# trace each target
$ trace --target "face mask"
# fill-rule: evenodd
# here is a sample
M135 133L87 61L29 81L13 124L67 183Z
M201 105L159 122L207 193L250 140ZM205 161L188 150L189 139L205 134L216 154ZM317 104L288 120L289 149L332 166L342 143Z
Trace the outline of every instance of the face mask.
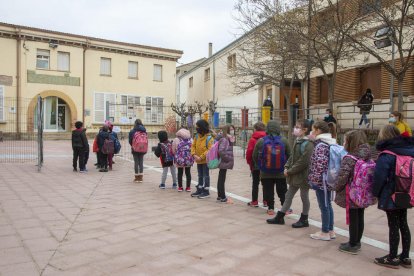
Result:
M317 137L315 136L313 131L312 130L308 136L309 139L313 140Z
M300 137L301 135L301 129L300 128L296 128L296 126L293 130L293 135L296 137Z
M389 120L390 123L396 123L396 121L397 121L395 117L390 117Z
M326 113L324 117L327 118L331 115L327 113L327 115Z
M196 132L200 134L202 134L202 132L201 128L196 128Z

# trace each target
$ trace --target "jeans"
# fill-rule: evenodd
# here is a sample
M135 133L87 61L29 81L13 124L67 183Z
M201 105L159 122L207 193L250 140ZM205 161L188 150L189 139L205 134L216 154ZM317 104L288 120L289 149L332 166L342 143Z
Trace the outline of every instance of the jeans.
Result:
M181 187L182 187L183 181L183 174L185 170L186 180L186 186L188 189L191 185L191 167L187 167L183 168L184 167L179 167L178 170L178 186Z
M302 212L303 215L308 215L310 207L309 194L309 188L297 187L290 185L289 184L289 188L286 194L285 202L284 203L281 209L281 212L286 213L290 208L292 204L292 201L295 195L300 188L300 194L302 202L303 207Z
M84 170L85 168L85 162L84 164L85 158L85 150L82 148L74 148L73 151L73 168L76 169L77 169L77 164L79 160L79 168L80 170Z
M357 209L349 209L349 242L351 246L356 246L358 242L359 244L360 242L363 234L364 228L364 212L365 208L359 208Z
M402 248L401 258L409 258L409 254L411 242L411 236L410 231L407 220L407 209L398 209L394 210L386 211L388 221L389 233L389 241L390 249L389 258L392 259L397 257L398 252L398 248L400 240L400 234L401 232Z
M363 121L365 125L366 123L367 125L368 121L367 114L365 113L363 113L361 117L361 121L360 119L359 125L363 125L362 124Z
M209 169L207 165L208 164L197 164L198 178L198 183L197 187L198 189L202 189L209 190L210 186L210 182Z
M252 201L258 201L258 194L260 179L260 170L253 170L252 173ZM263 197L264 199L264 194Z
M274 190L275 190L274 186L276 185L276 191L281 203L281 205L283 205L285 201L285 195L287 190L287 186L286 179L284 178L273 178L269 179L261 179L263 187L264 193L264 199L267 203L268 205L268 209L274 210L274 204L275 206L274 197Z
M318 189L316 191L316 195L319 207L321 211L322 228L322 232L327 233L330 231L333 231L334 220L334 216L333 209L331 204L332 192L328 191L327 202L325 202L325 195L324 190Z
M135 153L135 152L131 154L133 154L134 162L134 166L135 174L142 174L144 169L143 162L144 155L140 153Z
M225 183L227 170L225 169L220 169L219 172L217 185L218 197L222 199L224 199L226 198L225 189Z
M161 184L165 184L166 178L167 178L168 170L169 168L173 179L173 184L175 184L177 183L176 170L175 166L168 166L170 167L165 167L164 166L161 180Z

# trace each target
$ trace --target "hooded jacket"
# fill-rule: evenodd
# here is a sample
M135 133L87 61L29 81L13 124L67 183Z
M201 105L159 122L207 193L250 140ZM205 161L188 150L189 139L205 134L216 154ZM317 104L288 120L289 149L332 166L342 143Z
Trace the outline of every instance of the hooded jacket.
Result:
M397 209L391 197L395 190L395 173L396 157L390 154L385 153L381 153L377 159L374 177L373 195L378 198L378 208L384 210L392 210ZM388 150L398 155L402 155L414 157L414 140L410 137L397 137L392 139L379 142L376 146L377 150L381 151Z
M306 137L295 140L292 152L285 166L288 174L287 179L287 183L295 187L302 188L309 188L308 181L307 182L309 168L310 158L312 154L314 147L314 143Z
M334 139L330 133L324 133L317 136L315 140L315 144L314 149L312 153L310 161L310 165L308 179L312 188L316 188L314 187L317 186L322 189L323 187L323 175L328 169L329 158L330 148L329 146L333 144L337 144L336 139Z
M105 139L109 139L110 138L109 136L109 132L105 131L103 131L103 130L99 132L97 138L97 142L99 150L102 151L103 146L105 141Z
M172 149L174 155L177 151L178 145L182 140L186 140L191 139L191 135L189 131L190 130L184 129L179 129L176 134L176 138L173 140Z
M270 121L269 121L266 127L266 134L269 135L276 136L280 136L280 124L276 121L272 120ZM253 153L253 161L256 167L258 165L259 153L261 153L263 149L264 137L260 139L259 139L256 144ZM262 171L260 175L262 179L266 179L285 178L284 174L283 172L274 174L272 174L266 173ZM288 159L290 155L290 147L288 141L285 137L282 137L281 140L284 145L285 149L286 160L289 160Z
M335 203L341 207L346 209L346 186L351 184L354 176L354 170L356 161L350 157L346 155L342 160L340 170L338 176L338 180L334 188L337 193L335 199ZM371 150L369 144L363 144L353 151L348 154L362 160L367 161L371 158ZM359 208L350 200L349 205L351 209Z
M255 131L249 141L248 144L246 152L246 159L247 163L250 167L251 172L252 171L255 170L258 170L258 167L254 164L252 156L253 156L253 152L256 144L259 139L264 137L266 136L266 132L264 131Z
M227 137L223 137L218 141L219 145L218 152L221 161L219 165L219 169L233 169L234 165L234 160L233 147L235 140L234 136L228 135Z
M81 149L88 150L89 148L88 139L87 141L86 133L86 129L80 128L72 131L72 148L73 150L77 149Z
M144 126L140 125L138 126L133 128L129 133L129 144L132 146L133 139L136 132L138 131L145 132L146 134L146 130Z

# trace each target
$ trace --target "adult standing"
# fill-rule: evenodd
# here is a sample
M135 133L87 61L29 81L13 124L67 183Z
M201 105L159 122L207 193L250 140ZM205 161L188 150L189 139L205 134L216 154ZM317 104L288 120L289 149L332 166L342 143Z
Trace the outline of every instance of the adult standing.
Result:
M273 113L274 107L270 96L269 95L265 101L264 100L263 107L270 107L270 120L273 120Z
M366 128L369 128L370 124L368 120L367 116L372 108L372 103L374 98L372 94L372 92L370 88L367 88L366 92L362 95L357 104L358 108L360 108L360 114L362 115L359 124L359 128L363 127L362 126L363 121L364 123Z
M131 151L134 159L134 165L135 177L134 182L139 183L143 183L143 169L144 171L143 162L143 158L147 151L148 147L148 140L146 130L142 123L141 119L136 119L134 124L134 128L129 132L129 143L131 147Z
M389 119L390 124L392 124L396 127L397 127L400 132L401 135L405 137L411 137L412 135L412 131L410 127L407 122L404 121L404 117L403 116L400 112L395 111L391 113Z

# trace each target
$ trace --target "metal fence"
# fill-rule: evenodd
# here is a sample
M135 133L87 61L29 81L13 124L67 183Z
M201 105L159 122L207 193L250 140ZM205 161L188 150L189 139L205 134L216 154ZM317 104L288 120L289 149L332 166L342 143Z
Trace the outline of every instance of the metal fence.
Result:
M0 103L2 107L2 116L0 122L0 163L32 163L37 165L39 172L43 163L43 102L41 96L36 99L14 98L10 98L4 97Z

